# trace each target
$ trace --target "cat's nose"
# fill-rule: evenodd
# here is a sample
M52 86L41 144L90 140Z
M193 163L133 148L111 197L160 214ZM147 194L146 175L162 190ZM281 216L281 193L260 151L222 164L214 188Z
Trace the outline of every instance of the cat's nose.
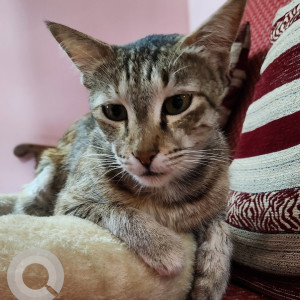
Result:
M151 163L157 154L159 152L155 151L134 151L133 154L136 159L140 161L141 164L147 168L151 165Z

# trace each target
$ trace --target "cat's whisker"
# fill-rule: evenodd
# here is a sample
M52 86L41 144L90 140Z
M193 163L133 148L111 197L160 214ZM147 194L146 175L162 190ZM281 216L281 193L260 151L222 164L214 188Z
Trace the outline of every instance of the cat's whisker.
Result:
M201 159L219 159L227 161L229 161L228 158L224 158L224 156L214 155L202 155L196 156L191 155L190 158Z
M173 67L174 63L173 64L174 60L175 54L176 56L178 52L182 44L183 43L179 43L175 50L170 58L170 59L168 63L168 69L170 70L172 64Z
M116 174L111 178L109 179L113 180L120 175L125 172L122 168L122 170Z
M113 155L104 153L92 153L90 154L86 154L85 157L94 157L92 156L105 157L115 159L117 158Z
M104 152L111 151L109 149L102 147L101 147L97 145L89 144L85 144L88 146L95 149L103 150Z
M176 160L175 164L176 162L177 164L179 159L186 161L189 161L194 160L192 161L198 162L204 160L215 159L219 159L223 161L223 160L227 162L228 160L229 159L224 159L224 155L222 154L216 154L215 152L211 152L211 154L208 152L201 153L201 151L190 151L184 150L177 153L169 155L165 161L167 161L171 163L172 161Z
M98 158L94 157L95 158L90 158L89 161L94 161L105 162L109 163L116 164L120 165L121 164L117 161L113 159L109 158L102 157Z
M114 171L114 169L107 170L104 172L97 172L97 169L92 170L90 171L96 171L99 178L100 176L100 178L104 177L109 173Z
M90 160L89 158L89 162L93 163L97 163L101 164L100 163L104 165L105 163L105 166L111 166L109 165L116 166L121 166L118 162L108 159L101 159L95 158L91 158Z
M115 166L104 164L101 165L102 169L107 169L111 171L117 170L122 168L118 165L113 165ZM96 166L95 169L97 169Z
M118 170L122 167L119 165L103 164L99 164L95 165L92 169L91 167L90 171L93 171L98 169L99 171L104 169L108 169L104 175L109 172L116 170ZM101 175L104 173L99 174Z
M124 171L121 175L121 176L117 182L118 185L122 179L123 181L123 178L127 177L128 175L129 177L129 175L124 169Z
M210 150L183 150L182 152L186 155L207 155L207 156L211 155L224 156L224 152L223 151L225 150L219 150L219 151L212 149ZM219 152L221 153L218 153Z
M175 76L176 73L180 72L180 71L185 69L191 66L185 66L183 67L182 67L178 69L174 72L171 74L171 77Z
M105 162L115 164L120 164L117 161L111 158L101 157L89 157L87 158L88 162Z
M209 152L187 152L186 155L195 156L204 156L208 157L211 156L224 157L224 154L223 153Z
M186 148L181 151L197 152L210 152L221 151L219 152L224 151L228 151L228 148L219 148L203 149L198 149L190 148Z
M112 169L105 171L107 172L101 173L100 172L99 177L97 181L94 181L94 177L93 180L95 185L101 184L103 181L103 177L104 177L111 172L116 171L114 170L119 170L119 168L115 168L117 169ZM112 178L109 179L112 180L116 177L114 175ZM123 172L123 170L117 174L118 175Z
M115 159L115 156L113 155L102 153L94 153L90 154L85 154L82 156L87 157L96 157L94 156L99 157L109 157Z
M109 161L101 161L101 164L105 167L121 167L120 164L116 163L113 163Z
M197 157L197 156L202 157L208 157L213 156L220 157L224 157L224 154L220 154L215 152L202 152L204 153L198 152L188 152L184 154L184 156L188 156Z
M179 54L176 58L172 63L172 66L175 66L176 64L176 63L183 54L183 53L187 52L186 51L185 47Z
M139 197L141 193L144 188L142 185L140 185L137 192L136 193Z
M207 161L212 160L216 160L226 162L228 162L228 160L223 158L223 157L206 156L201 156L195 157L196 156L192 157L187 157L183 160L186 161L196 161L200 162L205 160Z
M107 166L113 165L112 166L116 165L120 166L121 165L117 162L113 160L102 158L103 159L97 158L91 158L90 157L89 162L94 163L102 163L106 165Z
M143 185L141 184L139 183L141 182L137 182L139 181L135 179L135 185L133 187L134 190L139 189L137 190L141 189L142 190L143 189Z
M195 175L199 175L200 173L200 171L196 169L192 169L182 166L177 166L174 168L178 171L185 173L187 173Z
M117 162L113 161L115 162L113 162L109 160L104 161L106 160L101 161L103 160L99 161L102 163L100 164L106 167L120 167L121 169L121 165Z
M168 157L168 161L179 161L183 159L184 159L185 155L177 155L179 156Z

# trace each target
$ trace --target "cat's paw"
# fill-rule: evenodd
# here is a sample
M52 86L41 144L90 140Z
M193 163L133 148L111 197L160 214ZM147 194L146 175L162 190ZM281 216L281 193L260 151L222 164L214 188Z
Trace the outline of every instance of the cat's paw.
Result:
M143 260L161 276L174 276L180 273L184 267L185 263L183 246L181 240L177 235L172 233L173 234L164 235L161 239L157 239L157 241L145 252L140 254Z

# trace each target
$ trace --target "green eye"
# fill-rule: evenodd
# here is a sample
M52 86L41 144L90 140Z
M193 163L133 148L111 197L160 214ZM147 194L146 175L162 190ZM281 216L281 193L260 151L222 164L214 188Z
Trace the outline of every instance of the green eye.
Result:
M187 109L190 105L192 100L192 94L180 94L182 95L177 95L170 97L166 99L163 105L163 110L165 114L172 115L176 115L181 113Z
M126 108L122 105L117 105L109 104L102 106L102 108L103 112L108 119L115 121L122 121L127 120L127 113Z

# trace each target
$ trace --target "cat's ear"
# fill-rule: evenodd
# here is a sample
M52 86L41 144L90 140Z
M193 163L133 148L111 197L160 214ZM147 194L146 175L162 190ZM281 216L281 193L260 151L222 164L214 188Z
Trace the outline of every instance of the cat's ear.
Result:
M47 26L56 40L61 46L65 51L74 63L77 68L85 75L93 74L100 65L105 61L109 60L113 55L113 51L111 46L103 42L97 40L89 36L78 31L61 24L45 21Z
M186 37L183 41L182 46L191 47L215 51L224 52L229 52L232 44L235 39L240 23L241 19L243 15L245 5L247 0L228 0L212 17L199 28L194 32Z

